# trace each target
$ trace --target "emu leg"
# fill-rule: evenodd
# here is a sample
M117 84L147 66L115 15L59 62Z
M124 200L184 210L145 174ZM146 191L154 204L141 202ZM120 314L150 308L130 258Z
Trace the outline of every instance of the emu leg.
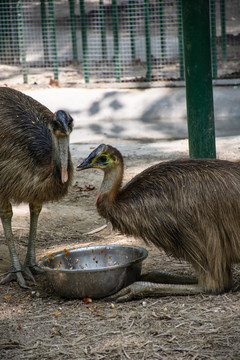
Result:
M38 220L42 207L42 205L36 204L29 204L30 212L30 229L28 243L28 247L26 256L23 268L24 273L26 274L34 280L32 273L37 274L43 273L43 272L37 265L36 260L35 247L35 243L37 231Z
M12 231L12 227L11 224L13 212L12 211L12 207L10 203L6 206L6 208L0 210L0 215L3 227L4 232L8 247L11 259L11 267L6 277L3 278L0 282L1 285L16 280L21 287L26 288L28 287L23 276L22 271L21 265L16 252Z
M153 297L172 296L177 295L181 296L185 295L196 295L204 292L204 288L197 285L188 285L166 284L160 284L156 283L146 282L138 281L140 282L136 282L125 288L124 288L117 293L105 299L107 300L119 302L123 302L146 297Z
M140 278L140 281L157 283L166 284L196 284L198 283L198 279L194 277L178 275L179 274L173 274L163 271L158 270L154 270L154 271L147 273L142 274Z
M146 297L151 296L159 296L186 295L195 295L203 292L205 290L201 287L194 284L198 284L198 279L193 277L177 275L178 274L172 274L164 271L156 270L148 273L142 274L139 281L121 290L106 300L114 300L118 302L129 301L134 299Z

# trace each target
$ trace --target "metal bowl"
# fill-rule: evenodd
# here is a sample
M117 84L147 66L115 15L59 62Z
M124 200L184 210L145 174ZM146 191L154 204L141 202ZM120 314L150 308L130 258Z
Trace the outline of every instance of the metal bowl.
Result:
M39 263L40 268L44 270L48 279L49 283L57 294L66 298L83 298L87 296L91 298L101 298L112 295L122 288L127 286L139 279L141 273L142 261L146 258L148 254L147 250L141 247L121 245L107 245L103 246L98 246L82 247L73 249L65 250L44 256Z

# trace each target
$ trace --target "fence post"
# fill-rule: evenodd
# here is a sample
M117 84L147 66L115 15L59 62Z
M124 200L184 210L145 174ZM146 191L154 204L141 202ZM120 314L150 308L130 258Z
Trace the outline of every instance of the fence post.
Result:
M164 15L164 5L163 0L159 0L159 16L160 28L160 32L161 50L161 57L163 61L165 57L165 32Z
M72 45L73 61L76 62L78 61L77 45L76 30L75 12L75 0L69 0L70 19L71 29L72 41Z
M103 0L99 0L99 17L100 21L101 35L101 40L102 52L102 56L103 60L107 60L107 50L106 39L105 24L104 7Z
M57 82L58 80L58 60L57 55L56 36L55 24L54 7L53 0L48 0L48 4L50 27L51 44L52 52L53 70L54 74L54 78Z
M129 21L130 35L131 47L131 51L132 61L135 61L136 57L135 48L135 41L134 24L135 26L134 17L134 11L133 9L135 2L134 0L129 0L128 3L128 7Z
M177 0L177 6L178 24L178 43L179 61L179 66L180 76L180 80L184 80L184 64L183 45L183 33L182 14L182 0Z
M118 28L118 15L117 4L117 0L112 0L112 8L113 26L114 44L114 59L115 67L116 81L119 82L120 82L121 71L120 70L119 51L119 47Z
M45 0L41 0L41 18L42 32L42 36L44 55L44 63L48 63L49 62L49 58L48 41L48 37L47 24L46 9L45 4Z
M11 34L11 29L9 25L10 25L8 11L9 13L9 7L8 9L7 4L3 3L0 2L0 20L1 18L0 25L0 51L1 55L4 53L7 47L7 34Z
M146 77L148 82L152 81L151 80L152 65L151 62L151 42L150 37L149 18L149 0L144 0L144 6L145 24L145 32L146 50L147 69L147 73Z
M222 51L222 55L223 61L226 61L226 28L225 15L226 17L225 10L225 0L220 0L220 9L221 27L221 39Z
M211 27L211 39L212 57L212 75L213 79L216 79L217 77L217 62L216 43L216 7L215 0L210 0L210 11L211 23L210 21Z
M83 59L84 67L84 74L85 82L88 83L89 83L88 63L87 44L87 40L85 15L85 11L84 0L80 0L80 10L81 24L82 42Z
M22 1L20 0L17 3L17 7L18 33L19 43L21 60L22 60L23 75L24 83L27 84L28 82L28 71L26 57L26 52L24 34L24 26L22 8Z
M14 0L11 4L7 4L7 18L8 16L7 23L7 33L5 33L5 37L7 41L7 47L6 49L8 53L8 48L10 48L9 50L10 58L15 64L15 62L17 58L17 62L21 56L20 51L19 37L18 24L18 11L17 6L18 0Z
M199 158L216 158L215 141L213 99L211 61L210 29L209 14L209 0L182 0L183 31L184 41L184 53L185 67L186 89L187 110L188 124L189 146L190 157Z

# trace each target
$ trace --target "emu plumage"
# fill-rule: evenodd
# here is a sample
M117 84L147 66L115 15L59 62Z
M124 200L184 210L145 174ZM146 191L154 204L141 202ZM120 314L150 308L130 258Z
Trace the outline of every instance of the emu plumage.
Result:
M16 279L21 287L27 287L25 279L35 281L32 272L38 272L35 255L35 242L38 218L43 204L48 201L58 200L65 196L72 178L73 169L69 149L69 135L72 131L73 123L72 117L64 111L60 110L54 114L44 106L32 98L16 90L1 86L0 91L0 215L11 258L11 268L8 274L0 283L3 284ZM29 203L30 211L30 228L27 254L23 268L16 253L11 226L12 212L12 203Z
M123 173L123 160L119 151L109 145L102 144L90 154L86 160L78 166L77 170L92 168L101 168L104 172L104 178L95 202L100 215L111 222L114 228L124 234L135 236L153 244L176 258L185 260L192 264L198 276L198 284L193 285L194 281L181 279L170 275L164 281L177 283L179 279L186 285L174 285L150 284L148 280L156 281L156 274L143 277L146 282L133 284L116 295L115 299L128 300L135 297L148 295L193 294L204 292L220 293L231 288L232 284L232 265L240 261L240 164L228 161L212 159L190 159L165 162L152 166L136 176L127 184L121 188Z

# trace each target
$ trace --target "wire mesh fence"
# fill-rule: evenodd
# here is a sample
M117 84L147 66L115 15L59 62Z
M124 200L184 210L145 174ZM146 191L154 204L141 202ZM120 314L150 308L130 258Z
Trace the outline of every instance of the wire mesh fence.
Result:
M39 1L31 0L18 0L6 1L2 0L0 4L0 67L8 65L8 72L1 70L0 81L16 72L22 72L24 82L28 82L30 74L48 71L52 72L54 79L58 80L61 74L72 73L72 82L84 83L123 82L144 82L176 80L184 80L182 27L181 14L181 0L43 0ZM212 61L213 65L212 73L214 78L235 78L240 76L240 0L210 0Z

